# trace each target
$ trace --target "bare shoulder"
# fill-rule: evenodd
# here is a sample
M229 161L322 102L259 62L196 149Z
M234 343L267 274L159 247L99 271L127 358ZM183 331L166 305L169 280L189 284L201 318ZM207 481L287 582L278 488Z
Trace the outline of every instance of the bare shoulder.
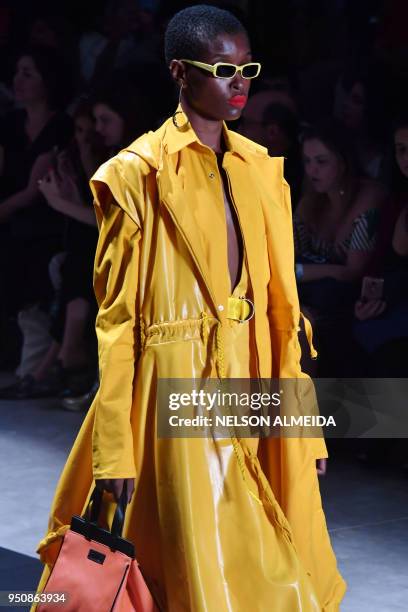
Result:
M306 222L304 223L312 224L316 217L319 207L319 203L316 197L307 194L302 196L296 208L295 214L300 220Z
M384 185L372 179L363 178L358 181L356 199L353 208L355 215L361 214L372 208L381 208L385 201L388 195L388 190Z

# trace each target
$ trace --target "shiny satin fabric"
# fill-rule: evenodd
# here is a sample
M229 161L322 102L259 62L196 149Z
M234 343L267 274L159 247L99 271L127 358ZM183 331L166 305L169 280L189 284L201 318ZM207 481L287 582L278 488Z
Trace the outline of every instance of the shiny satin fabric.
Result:
M239 440L235 449L230 439L161 439L156 436L157 378L192 378L224 376L307 377L300 370L299 309L295 280L289 189L282 176L283 159L269 158L265 149L223 127L228 149L223 161L240 224L246 257L238 293L242 291L255 303L256 317L244 324L227 319L230 288L228 270L225 215L221 181L214 152L200 142L189 125L179 131L169 119L157 132L146 134L99 169L92 180L100 233L95 262L94 288L99 305L97 323L101 384L69 456L55 494L47 534L37 549L46 565L40 585L44 584L72 514L81 513L87 502L94 478L136 478L136 491L127 513L123 536L133 541L146 580L165 610L200 612L300 612L337 610L346 586L338 571L324 520L314 459L327 456L323 439L295 439Z

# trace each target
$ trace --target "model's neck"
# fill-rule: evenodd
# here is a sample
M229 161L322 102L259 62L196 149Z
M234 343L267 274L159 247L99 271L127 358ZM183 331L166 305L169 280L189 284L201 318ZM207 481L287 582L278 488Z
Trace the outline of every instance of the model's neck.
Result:
M221 153L223 145L222 136L223 122L219 120L213 120L205 118L197 113L188 103L189 102L183 100L182 107L190 122L192 127L202 143L214 150L215 153Z

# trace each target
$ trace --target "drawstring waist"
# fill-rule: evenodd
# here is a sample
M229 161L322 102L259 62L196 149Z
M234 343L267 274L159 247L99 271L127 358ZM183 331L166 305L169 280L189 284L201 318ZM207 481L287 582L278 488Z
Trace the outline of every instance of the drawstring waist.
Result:
M215 323L216 327L215 336L215 355L218 372L221 368L219 378L224 378L223 371L224 354L223 350L222 329L222 322L214 316L210 315L203 311L200 315L199 319L190 319L175 321L167 321L148 325L147 326L141 314L139 321L139 328L140 350L142 352L146 345L146 340L153 335L160 334L164 330L168 333L171 329L174 333L179 326L183 328L187 326L195 327L199 332L204 344L208 344L209 335L211 324ZM254 304L248 298L241 298L229 297L228 302L227 319L233 320L243 323L248 321L254 317L255 311ZM318 354L313 344L313 330L310 322L301 312L299 317L303 319L305 332L310 351L310 355L312 359L316 359ZM301 326L292 329L294 330L301 331ZM287 329L288 332L293 330Z
M224 347L223 328L222 321L210 315L205 312L201 312L199 321L200 329L200 333L203 343L208 346L211 327L215 322L215 330L213 334L214 344L213 354L215 358L215 364L218 378L222 384L226 379L226 372ZM255 306L249 299L242 297L238 298L231 296L228 299L227 319L233 320L243 323L253 318L255 313ZM242 447L237 438L234 431L230 428L230 437L241 475L250 496L258 503L262 505L261 499L250 489L246 475L245 458L247 458L253 463L255 458L249 450ZM312 359L316 359L317 353L313 345L313 334L312 327L309 320L301 312L300 315L304 322L305 331L309 346ZM140 317L140 334L141 346L143 347L150 330L147 330L142 317ZM301 331L299 326L296 331Z

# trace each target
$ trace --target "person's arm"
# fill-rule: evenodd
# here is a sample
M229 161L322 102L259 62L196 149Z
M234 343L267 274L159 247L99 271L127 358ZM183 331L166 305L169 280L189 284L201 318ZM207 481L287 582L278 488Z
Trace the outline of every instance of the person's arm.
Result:
M70 201L63 198L56 198L53 202L49 201L49 203L53 208L59 212L76 220L87 225L96 226L96 219L94 210L84 205L75 203Z
M379 214L377 209L371 209L358 217L354 223L354 225L346 261L344 265L330 264L304 264L300 270L297 270L298 281L305 282L327 278L331 278L345 282L352 282L362 278L372 259L377 239L377 230Z
M402 257L408 256L408 206L406 206L401 212L396 223L393 236L392 243L393 248L396 253Z
M40 154L36 161L35 161L30 174L29 182L25 188L9 197L7 199L0 203L0 223L6 221L17 211L33 204L38 194L38 181L46 174L51 162L51 153Z
M332 278L341 281L355 281L362 277L371 259L372 255L371 251L355 251L348 254L346 265L324 264L303 264L303 274L297 279L301 282L305 282L327 278Z
M143 213L146 197L146 178L150 172L150 166L136 155L120 154L101 166L90 182L95 202L95 212L100 233L96 252L94 272L94 288L99 308L96 323L98 341L100 385L93 407L95 411L92 444L93 475L98 487L109 490L117 496L121 492L124 479L128 479L128 492L136 475L131 418L133 406L133 386L140 350L139 264Z
M307 414L310 401L314 411L316 405L314 387L310 377L301 369L301 356L302 352L299 340L300 322L301 316L295 274L294 246L292 212L289 187L283 176L283 160L275 158L269 160L266 174L270 181L274 179L276 193L282 194L279 203L279 209L274 212L270 207L265 206L264 211L270 268L274 272L271 277L268 289L269 298L268 315L270 320L272 344L272 376L295 381L299 378L304 400L292 408L296 411ZM301 441L313 459L318 460L317 469L320 474L325 472L325 460L328 456L324 437L306 438ZM311 334L308 332L309 348L313 359L316 355L311 342ZM310 333L310 325L306 324ZM285 440L289 445L290 441Z
M132 429L130 419L132 404L134 376L138 351L137 341L138 327L136 316L138 285L140 229L114 199L107 185L98 181L93 181L93 189L96 197L98 218L101 218L100 233L95 259L94 280L94 287L99 309L96 321L98 344L100 379L100 386L95 401L95 417L93 433L93 471L95 480L134 478L135 472Z
M96 220L95 213L93 209L81 203L79 193L74 182L72 180L71 190L73 198L69 199L61 194L61 190L56 179L55 172L50 171L45 178L38 182L39 188L46 199L48 204L57 211L78 221L86 224L96 226Z

